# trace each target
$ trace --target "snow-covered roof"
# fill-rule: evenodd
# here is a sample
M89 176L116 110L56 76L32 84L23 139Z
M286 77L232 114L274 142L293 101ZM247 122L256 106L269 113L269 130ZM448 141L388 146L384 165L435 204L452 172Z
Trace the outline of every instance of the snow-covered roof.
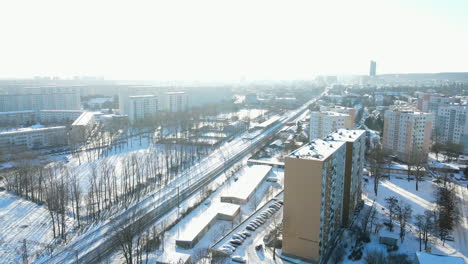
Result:
M274 145L280 147L282 146L283 142L282 140L278 139L274 141L269 145Z
M463 258L443 255L437 255L424 252L416 252L416 256L419 264L466 264L466 263Z
M30 110L25 110L23 111L14 111L4 112L0 112L0 115L18 114L34 113L36 111Z
M324 160L334 153L338 149L347 143L343 141L325 141L321 139L316 139L296 150L289 155L290 158L312 159L315 160Z
M16 130L3 132L0 132L0 135L10 135L22 133L31 133L44 131L48 131L65 129L67 127L63 126L57 126L55 127L42 127L36 128L32 127L22 128Z
M365 134L365 130L355 130L343 129L339 129L334 132L328 135L326 139L328 140L341 141L352 142L359 138L361 136Z
M266 176L271 170L272 166L262 165L255 165L248 167L244 172L250 176L246 177L240 177L238 181L231 185L227 190L221 197L221 201L228 200L233 200L233 199L241 201L247 201L252 194L258 186Z
M148 98L157 97L156 95L138 95L134 96L129 96L129 98L134 99L144 98Z
M96 113L94 112L84 112L73 122L72 126L83 125L87 125L92 119Z

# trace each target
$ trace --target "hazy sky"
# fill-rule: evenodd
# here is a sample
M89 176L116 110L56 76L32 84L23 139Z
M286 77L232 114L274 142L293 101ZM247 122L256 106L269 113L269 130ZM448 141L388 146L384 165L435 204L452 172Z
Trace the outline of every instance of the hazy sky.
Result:
M279 1L231 0L152 1L84 0L75 1L59 0L0 0L0 78L42 75L72 76L77 75L95 75L118 79L191 80L238 80L242 75L248 79L284 79L307 78L317 74L368 74L369 60L377 60L379 73L468 71L468 0L407 0Z

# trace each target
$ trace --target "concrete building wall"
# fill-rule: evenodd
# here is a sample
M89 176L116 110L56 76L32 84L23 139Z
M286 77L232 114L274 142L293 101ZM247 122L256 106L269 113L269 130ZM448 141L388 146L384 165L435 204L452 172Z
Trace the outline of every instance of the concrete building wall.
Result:
M320 221L322 192L321 190L323 162L319 161L297 159L286 157L285 162L285 170L284 205L283 228L283 253L315 261L319 260L320 226Z
M349 115L345 114L328 111L323 112L311 112L310 120L309 135L309 140L311 141L315 139L321 139L325 137L329 134L338 129L344 128L353 129L353 121L351 121L351 117Z
M317 263L328 253L342 223L344 182L345 172L346 143L320 140L316 140L290 154L285 160L284 214L283 219L283 254L296 257ZM311 153L307 158L300 155L301 149Z

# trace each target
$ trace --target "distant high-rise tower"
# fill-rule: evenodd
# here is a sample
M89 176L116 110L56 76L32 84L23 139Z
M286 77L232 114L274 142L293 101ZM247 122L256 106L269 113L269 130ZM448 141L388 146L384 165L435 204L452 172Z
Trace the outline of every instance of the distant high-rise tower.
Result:
M369 75L372 77L375 77L376 75L376 62L372 60L370 62L370 71Z

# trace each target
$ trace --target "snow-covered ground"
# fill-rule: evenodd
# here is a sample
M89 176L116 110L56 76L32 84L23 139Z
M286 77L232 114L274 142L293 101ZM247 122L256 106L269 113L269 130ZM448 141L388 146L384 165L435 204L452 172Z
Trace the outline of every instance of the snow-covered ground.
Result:
M47 208L4 191L0 192L0 263L20 263L24 246L24 240L26 240L26 248L29 259L33 259L35 254L44 250L46 246L50 244L53 240L53 236L51 219ZM73 225L73 219L68 219L67 225Z
M404 253L414 258L415 252L419 250L419 242L417 238L417 229L414 224L416 215L423 214L425 210L429 210L434 209L435 191L437 184L429 180L420 182L418 191L416 191L414 181L409 182L405 179L398 179L391 176L390 180L383 180L379 185L377 197L374 193L373 186L373 178L368 183L364 183L363 192L365 203L370 206L374 200L380 222L387 221L388 217L384 214L388 211L385 199L394 195L400 203L404 202L412 207L413 211L411 220L407 226L407 231L403 244L398 241L399 249L396 253ZM468 190L463 186L456 186L457 194L460 198L460 210L462 213L462 222L453 233L455 241L446 241L444 246L438 236L431 236L431 242L428 246L432 247L432 253L439 254L462 257L468 262L468 235L467 215L468 203ZM379 249L386 253L386 246L378 244L378 236L388 236L398 238L399 228L397 225L393 232L389 232L385 227L382 227L378 235L371 234L371 242L365 245L363 253L366 254L366 250L375 249ZM346 264L353 263L366 263L363 259L356 261L352 261L347 258L349 250L342 263Z

